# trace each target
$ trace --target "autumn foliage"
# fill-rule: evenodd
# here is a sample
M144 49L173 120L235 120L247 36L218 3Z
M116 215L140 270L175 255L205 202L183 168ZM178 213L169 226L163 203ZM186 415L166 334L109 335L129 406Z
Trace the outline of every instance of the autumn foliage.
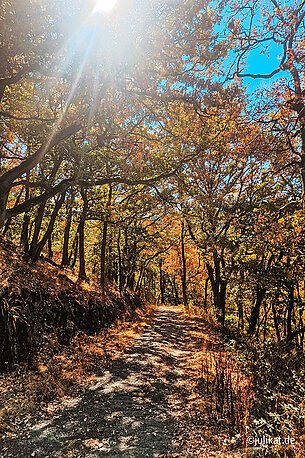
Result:
M180 2L136 1L120 2L110 15L94 14L94 2L28 1L15 0L1 3L0 56L0 221L3 243L14 243L34 276L38 278L41 259L46 258L66 275L74 276L76 298L66 294L66 278L58 290L58 303L45 312L48 320L62 328L62 338L69 341L69 325L91 333L112 317L96 305L94 294L80 292L85 284L98 283L100 294L114 295L113 303L119 303L121 297L143 298L151 302L183 305L187 310L196 309L223 330L257 348L257 362L264 353L296 362L286 373L301 373L305 331L304 251L305 247L305 133L304 40L305 2L222 2L194 1ZM18 299L2 268L0 328L12 336L16 332L15 315L20 313L19 356L0 352L0 368L14 365L33 344L27 316L32 315L21 290ZM242 393L227 401L237 403L232 420L241 422ZM272 388L285 396L289 390L279 379ZM31 291L30 303L37 301L44 288ZM226 356L219 362L208 361L206 371L214 364L233 364ZM58 317L72 300L74 304L65 318ZM85 317L82 308L91 307L92 315ZM224 383L235 383L231 371ZM224 414L211 406L211 416ZM204 379L202 389L208 390L210 381Z

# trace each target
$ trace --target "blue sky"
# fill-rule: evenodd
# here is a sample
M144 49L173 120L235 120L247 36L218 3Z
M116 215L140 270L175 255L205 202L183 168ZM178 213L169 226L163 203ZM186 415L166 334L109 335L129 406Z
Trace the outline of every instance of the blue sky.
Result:
M267 54L262 54L260 49L255 50L251 51L250 55L247 60L247 65L246 72L249 73L262 74L266 74L270 73L274 70L279 66L280 59L278 59L278 55L279 57L282 49L274 45L269 47ZM280 78L289 77L288 72L281 71L275 75L270 79L254 79L249 77L243 78L243 82L245 85L249 84L248 92L252 92L257 89L267 87L271 85L275 81Z

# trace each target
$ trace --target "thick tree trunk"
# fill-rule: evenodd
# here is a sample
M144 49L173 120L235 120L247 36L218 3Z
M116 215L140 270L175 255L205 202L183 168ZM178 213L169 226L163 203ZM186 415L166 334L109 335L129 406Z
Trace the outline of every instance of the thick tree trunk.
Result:
M135 279L135 274L133 270L132 272L130 272L127 278L126 286L132 290L134 289Z
M63 193L57 200L54 208L49 222L48 227L43 237L39 242L36 247L33 251L31 257L33 262L37 261L38 260L45 245L50 238L51 236L58 213L64 202L65 198L65 193Z
M303 149L302 148L301 160L299 161L300 173L301 178L302 182L302 198L303 210L305 210L305 154L304 149ZM305 128L303 125L302 129L303 129L302 141L302 145L305 149ZM305 104L303 109L304 111L305 109Z
M219 307L221 311L221 322L223 326L225 322L225 316L226 300L227 280L223 279L220 279L219 299Z
M5 236L8 231L9 228L12 220L12 217L9 217L6 221L3 231L2 235ZM17 207L19 203L24 190L24 188L22 187L17 197L14 207Z
M304 91L302 91L301 81L299 72L290 60L290 65L286 67L290 72L293 79L294 85L295 96L290 102L290 106L292 110L294 110L297 115L298 119L299 128L301 143L301 147L300 160L298 163L302 185L302 196L303 210L305 210L305 105L303 101L304 99Z
M144 263L141 267L138 278L135 290L137 291L141 291L140 290L142 284L142 281L145 270L145 265Z
M258 284L256 290L256 300L251 312L249 323L248 333L249 335L253 335L255 331L259 318L260 311L261 305L266 293L266 289L262 287Z
M78 124L74 124L48 137L35 153L23 161L17 166L12 168L3 174L0 178L0 230L1 230L6 220L7 216L14 216L28 210L27 201L22 204L9 212L6 209L9 192L15 180L31 170L43 159L46 153L59 143L66 140L77 132L82 127ZM54 189L55 193L53 195L51 191L44 194L47 196L51 193L50 197L64 191L64 189L55 190L56 186ZM33 204L34 206L35 199L34 198ZM39 199L37 198L40 204ZM43 196L41 196L42 200Z
M78 251L79 237L79 228L78 226L77 232L74 239L69 257L69 265L73 268L75 267L77 258Z
M29 233L30 217L28 213L25 213L23 222L20 240L20 245L22 246L24 253L28 253L29 249Z
M7 189L1 188L1 185L0 188L0 229L1 231L5 223L6 219L7 212L6 211L7 203L9 192L9 190Z
M49 136L36 152L23 161L22 163L4 173L0 178L0 189L6 190L8 192L11 186L15 180L31 170L42 160L47 152L55 146L61 142L66 140L77 132L80 128L80 124L74 124L70 126L61 130L53 135Z
M214 304L216 315L217 320L224 326L225 320L226 300L227 280L221 276L221 262L224 267L224 260L220 258L218 254L215 252L213 253L214 269L210 263L206 263L208 273L209 281L210 279L213 294Z
M37 213L35 220L35 224L34 231L31 243L29 252L31 259L32 259L36 258L34 254L37 248L39 237L40 232L46 203L44 203L38 208Z

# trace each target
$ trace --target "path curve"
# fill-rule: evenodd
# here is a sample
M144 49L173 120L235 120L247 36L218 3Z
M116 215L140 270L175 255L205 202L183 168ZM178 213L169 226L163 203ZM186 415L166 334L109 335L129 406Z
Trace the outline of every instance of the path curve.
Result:
M105 372L87 391L82 397L70 400L62 411L54 418L49 421L36 424L20 438L13 439L3 448L0 456L4 458L14 457L133 457L137 458L152 457L168 457L215 456L205 443L195 453L187 454L188 442L193 425L187 407L189 392L188 382L184 370L194 350L200 348L202 342L200 337L201 323L200 318L191 318L174 307L158 307L153 320L122 354L110 363Z

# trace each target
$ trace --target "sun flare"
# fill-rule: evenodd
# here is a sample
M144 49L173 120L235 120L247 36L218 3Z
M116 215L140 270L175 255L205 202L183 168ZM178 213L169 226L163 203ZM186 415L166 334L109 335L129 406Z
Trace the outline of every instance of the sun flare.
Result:
M94 10L96 12L110 12L115 6L117 2L117 0L97 0L96 3Z

